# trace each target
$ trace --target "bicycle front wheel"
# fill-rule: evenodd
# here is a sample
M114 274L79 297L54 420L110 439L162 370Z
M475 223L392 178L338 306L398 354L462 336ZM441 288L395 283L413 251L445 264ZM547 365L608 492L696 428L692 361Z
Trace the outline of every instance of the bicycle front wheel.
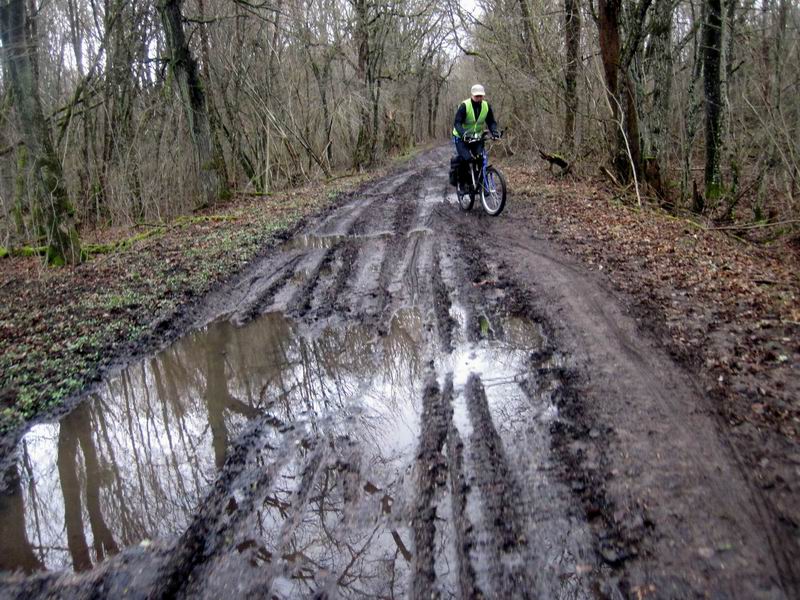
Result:
M486 178L481 190L481 198L484 209L490 216L499 216L505 207L506 199L506 184L505 179L501 172L493 167L488 167L486 171Z

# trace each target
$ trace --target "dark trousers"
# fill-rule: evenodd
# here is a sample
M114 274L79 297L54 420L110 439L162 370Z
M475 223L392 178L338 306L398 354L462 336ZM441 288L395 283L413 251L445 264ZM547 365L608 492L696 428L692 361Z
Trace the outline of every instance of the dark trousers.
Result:
M474 149L478 156L482 155L483 146L483 142L479 142L468 145L460 138L456 136L453 136L453 140L455 148L455 156L458 160L456 161L458 174L458 180L463 182L468 179L467 163L471 160L472 156L470 150L470 146Z

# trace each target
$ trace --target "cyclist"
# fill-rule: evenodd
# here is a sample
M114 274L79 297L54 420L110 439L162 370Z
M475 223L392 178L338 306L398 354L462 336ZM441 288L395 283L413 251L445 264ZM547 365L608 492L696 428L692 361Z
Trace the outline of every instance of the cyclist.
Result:
M481 136L485 126L489 128L493 138L497 140L500 136L499 128L490 105L485 99L485 91L483 85L476 84L471 87L471 98L463 101L457 109L454 121L453 138L456 154L451 163L450 181L451 185L460 184L465 178L466 171L465 166L471 158L470 150L464 140L465 133L474 136ZM482 142L479 141L478 154L482 151Z

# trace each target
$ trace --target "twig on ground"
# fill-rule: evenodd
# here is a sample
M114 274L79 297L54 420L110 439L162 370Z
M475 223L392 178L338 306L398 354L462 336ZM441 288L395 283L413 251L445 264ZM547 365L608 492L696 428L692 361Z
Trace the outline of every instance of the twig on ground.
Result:
M746 230L793 224L800 223L800 219L789 220L769 223L759 223L747 225L736 225L712 227L706 227L707 230Z
M621 187L621 185L614 175L610 171L609 169L604 166L600 166L600 172L610 179L615 186Z

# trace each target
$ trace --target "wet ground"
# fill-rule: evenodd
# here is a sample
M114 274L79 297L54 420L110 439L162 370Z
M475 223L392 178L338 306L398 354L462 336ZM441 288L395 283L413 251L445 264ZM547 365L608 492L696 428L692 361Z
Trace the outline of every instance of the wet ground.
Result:
M643 339L612 295L515 225L513 207L500 219L460 212L445 177L446 150L425 153L398 172L361 190L344 206L307 227L206 302L193 331L155 356L129 366L98 388L61 420L32 427L4 468L0 512L1 597L383 597L448 598L791 597L791 575L765 530L756 494L748 488L709 418L697 414L702 397L675 365Z

